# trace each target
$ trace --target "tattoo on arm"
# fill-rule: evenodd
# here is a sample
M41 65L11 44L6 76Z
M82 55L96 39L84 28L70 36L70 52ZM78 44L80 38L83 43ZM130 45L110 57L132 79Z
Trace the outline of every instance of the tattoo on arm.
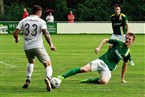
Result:
M52 44L51 40L50 35L46 29L44 29L42 30L44 37L45 35L45 38L48 44L51 46Z

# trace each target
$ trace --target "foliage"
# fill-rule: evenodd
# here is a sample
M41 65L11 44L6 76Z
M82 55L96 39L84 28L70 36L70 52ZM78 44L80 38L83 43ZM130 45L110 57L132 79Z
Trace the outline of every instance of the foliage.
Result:
M108 20L110 16L110 10L108 10L108 6L103 6L108 4L107 3L106 0L91 0L91 4L90 2L89 4L90 1L86 0L84 0L86 1L82 3L84 4L80 3L78 5L78 14L79 12L78 16L78 20L95 21L93 20L98 21Z
M41 6L42 6L44 12L47 9L51 9L55 10L54 16L56 21L66 21L67 19L67 15L70 10L72 10L75 16L75 21L109 21L110 19L110 15L114 13L113 10L113 5L116 4L121 4L122 6L122 13L126 14L130 22L131 21L145 21L145 14L144 16L145 10L145 1L143 0L32 0L4 0L5 8L5 12L4 16L0 16L0 20L20 20L23 10L24 7L27 7L30 12L30 8L34 5L37 4ZM43 14L42 18L45 19L45 14Z
M2 20L8 21L12 21L21 20L22 18L23 8L25 8L25 5L23 4L19 5L16 3L12 3L10 6L6 5L5 6L5 12L3 16L2 15ZM30 10L29 7L28 10Z
M68 11L67 4L66 0L56 0L55 3L55 8L54 8L56 12L56 16L55 14L56 19L54 20L57 20L62 21L67 20L67 15Z

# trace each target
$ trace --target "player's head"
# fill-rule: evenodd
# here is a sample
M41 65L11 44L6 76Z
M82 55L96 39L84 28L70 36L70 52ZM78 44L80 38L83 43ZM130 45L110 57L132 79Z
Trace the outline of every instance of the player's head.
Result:
M28 9L24 8L24 12L28 11L26 10Z
M32 13L33 15L37 15L37 16L41 17L42 13L42 9L41 6L37 5L34 5L32 9Z
M119 4L116 4L114 7L114 13L117 15L119 15L121 11L121 8Z
M72 10L71 12L70 10L70 14L73 14Z
M126 34L125 39L125 44L128 46L132 44L135 40L135 35L132 33L130 32Z

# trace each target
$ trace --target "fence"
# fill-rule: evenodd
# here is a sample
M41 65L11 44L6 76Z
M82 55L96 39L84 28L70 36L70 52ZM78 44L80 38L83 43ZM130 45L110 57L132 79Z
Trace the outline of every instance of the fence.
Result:
M13 32L16 28L19 22L17 21L0 21L0 32L1 34L5 34L9 33L9 34L13 33ZM47 26L50 33L52 34L56 34L57 32L57 24L58 23L54 22L53 23L47 22Z
M75 23L59 22L55 22L51 23L47 22L48 29L51 34L85 34L83 33L88 34L112 34L112 30L111 23L107 22L79 22ZM15 29L18 23L18 21L10 21L8 22L0 21L0 33L6 32L7 33L12 33ZM145 23L141 22L133 22L129 23L129 31L130 31L136 34L145 34Z

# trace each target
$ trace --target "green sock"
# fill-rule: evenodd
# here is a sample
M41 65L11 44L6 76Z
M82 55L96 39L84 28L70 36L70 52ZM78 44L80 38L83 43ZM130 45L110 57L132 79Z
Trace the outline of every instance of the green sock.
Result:
M90 78L88 79L80 81L83 83L99 83L100 78Z
M78 73L80 73L80 68L75 68L73 69L72 69L68 71L62 75L65 79L66 78L70 76L74 75Z

